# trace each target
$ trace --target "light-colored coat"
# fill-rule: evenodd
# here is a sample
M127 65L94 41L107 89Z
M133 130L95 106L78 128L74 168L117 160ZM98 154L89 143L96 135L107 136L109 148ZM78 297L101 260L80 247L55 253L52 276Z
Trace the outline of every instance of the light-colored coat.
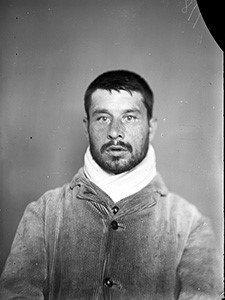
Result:
M46 193L37 201L28 205L19 226L7 261L1 279L1 299L81 299L125 299L129 300L160 299L222 299L218 296L219 290L218 268L213 234L207 220L198 211L195 207L175 194L169 193L160 176L156 176L151 183L139 192L121 200L116 204L103 191L86 179L81 168L71 183Z

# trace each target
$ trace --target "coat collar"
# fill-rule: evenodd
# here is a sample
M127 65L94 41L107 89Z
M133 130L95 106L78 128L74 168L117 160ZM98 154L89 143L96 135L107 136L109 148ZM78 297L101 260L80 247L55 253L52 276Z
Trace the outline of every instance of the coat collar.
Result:
M119 207L119 211L116 215L117 217L142 211L151 208L156 205L160 198L167 195L168 191L160 175L158 173L148 185L138 192L134 194L120 200L121 201L116 202L116 206ZM70 189L76 193L76 198L82 201L90 201L96 208L100 213L106 217L113 216L112 210L115 205L114 201L103 191L97 186L86 178L84 174L83 168L81 168L71 181L70 185Z
M87 179L84 173L83 168L80 168L77 174L75 175L70 183L70 189L72 190L77 186L79 187L84 186L88 189L91 194L97 194L96 187L100 190L97 186ZM160 174L158 172L155 177L153 179L146 187L142 189L139 193L142 192L146 193L147 192L149 193L150 191L154 192L158 192L161 196L165 196L168 194L168 190ZM131 196L130 196L126 198L133 197Z

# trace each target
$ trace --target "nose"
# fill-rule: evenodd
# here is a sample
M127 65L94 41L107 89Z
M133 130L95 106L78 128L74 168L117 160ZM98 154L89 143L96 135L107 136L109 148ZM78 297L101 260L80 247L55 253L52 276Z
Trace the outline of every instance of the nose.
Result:
M124 138L124 132L122 124L118 123L120 122L113 121L110 126L109 129L108 133L107 138L111 140L122 139Z

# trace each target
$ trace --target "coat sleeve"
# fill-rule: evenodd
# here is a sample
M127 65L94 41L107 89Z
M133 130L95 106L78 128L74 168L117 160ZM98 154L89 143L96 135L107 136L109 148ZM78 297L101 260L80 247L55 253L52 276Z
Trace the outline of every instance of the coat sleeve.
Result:
M44 292L47 275L47 265L45 241L44 222L44 204L42 198L35 202L29 204L26 209L18 227L13 243L0 280L0 299L4 300L11 299L44 299Z
M188 299L197 300L205 300L222 299L222 267L219 265L223 262L219 258L218 252L215 245L214 235L208 220L199 214L198 215L193 223L192 229L188 237L187 241L178 269L178 276L181 286L180 294L178 300L184 300Z

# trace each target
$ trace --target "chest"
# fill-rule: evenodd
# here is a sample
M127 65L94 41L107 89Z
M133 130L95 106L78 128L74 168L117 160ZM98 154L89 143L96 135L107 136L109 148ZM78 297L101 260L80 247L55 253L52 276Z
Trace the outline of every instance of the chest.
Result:
M178 240L175 223L166 218L158 217L157 208L156 206L146 209L122 214L119 209L115 212L105 214L103 208L97 207L91 202L83 202L78 206L70 207L65 210L60 227L59 235L54 253L55 256L54 277L53 281L58 281L60 277L60 285L61 293L70 293L74 295L86 296L88 290L90 293L90 298L109 293L116 299L120 299L121 295L125 296L128 292L130 298L134 294L137 300L139 295L143 297L139 299L145 299L144 295L162 293L168 293L173 290L176 283L176 269L179 262L179 255Z

